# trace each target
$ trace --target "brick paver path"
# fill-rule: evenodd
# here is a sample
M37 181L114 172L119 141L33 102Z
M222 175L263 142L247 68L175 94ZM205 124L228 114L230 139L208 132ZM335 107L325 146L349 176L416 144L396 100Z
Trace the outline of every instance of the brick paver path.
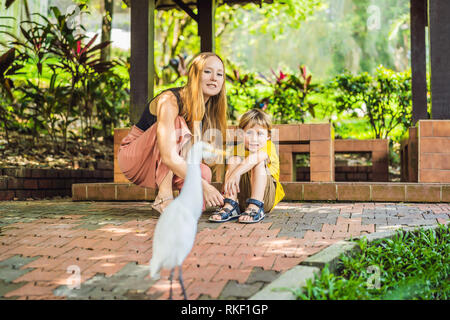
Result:
M152 236L158 217L151 212L149 202L73 202L65 200L16 202L0 202L0 299L167 299L169 290L168 271L162 272L160 281L149 279L148 263L152 254ZM215 224L207 222L208 214L204 214L200 220L195 246L183 264L183 274L189 299L247 299L275 279L283 272L296 265L334 242L363 234L399 228L403 226L422 226L448 222L450 214L450 204L390 203L290 203L282 202L262 223L247 225L234 222ZM175 298L181 298L181 290L174 281Z

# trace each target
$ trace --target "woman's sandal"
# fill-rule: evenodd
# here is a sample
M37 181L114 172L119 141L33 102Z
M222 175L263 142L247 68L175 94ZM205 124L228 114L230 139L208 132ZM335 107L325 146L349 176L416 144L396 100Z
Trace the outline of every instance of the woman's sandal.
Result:
M239 221L240 223L244 223L248 224L257 223L263 220L265 216L264 207L264 203L255 199L251 198L250 198L246 200L247 205L252 204L256 205L259 209L258 210L252 209L248 209L240 215L243 216L248 216L252 217L253 220L247 221ZM246 211L249 210L251 211Z
M213 213L213 215L220 215L221 219L220 220L216 219L212 219L212 215L209 219L210 222L213 222L220 223L232 220L237 218L241 215L239 207L239 204L235 201L231 199L227 198L225 198L223 203L228 203L232 205L232 209L226 208L222 208Z
M153 204L152 203L151 208L155 210L161 214L164 210L161 209L161 206L164 202L175 199L173 197L173 196L170 197L162 198L158 200L158 203L155 198L155 200Z

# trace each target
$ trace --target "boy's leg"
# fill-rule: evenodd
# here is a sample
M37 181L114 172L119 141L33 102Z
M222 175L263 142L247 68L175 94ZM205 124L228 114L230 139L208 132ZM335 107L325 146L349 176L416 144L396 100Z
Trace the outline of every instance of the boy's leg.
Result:
M226 172L230 172L236 168L241 162L242 161L240 157L232 157L228 160L228 164ZM237 195L235 195L225 194L224 197L232 200L237 201ZM221 216L218 214L213 214L211 217L211 219L217 220L221 220ZM226 202L222 208L227 208L231 210L232 209L232 205Z
M266 167L265 161L261 161L251 169L250 174L251 195L250 197L256 200L263 202L264 200L264 196L267 183L267 177L268 173ZM238 221L251 221L253 217L247 216L240 216ZM253 204L249 204L248 209L253 209L258 210L257 206Z

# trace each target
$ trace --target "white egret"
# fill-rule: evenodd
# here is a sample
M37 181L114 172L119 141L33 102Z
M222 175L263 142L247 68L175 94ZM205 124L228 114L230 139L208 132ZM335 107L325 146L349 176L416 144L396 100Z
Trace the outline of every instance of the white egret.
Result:
M150 264L150 274L153 279L159 279L159 275L161 268L167 269L171 270L170 277L170 294L169 299L172 299L172 279L175 268L179 267L179 280L184 298L187 299L182 277L182 263L192 249L196 235L198 220L201 216L203 204L203 196L200 163L203 157L208 158L215 157L214 151L211 145L201 141L195 143L190 149L187 161L187 172L183 186L178 197L173 200L165 209L158 220L153 237L153 252Z

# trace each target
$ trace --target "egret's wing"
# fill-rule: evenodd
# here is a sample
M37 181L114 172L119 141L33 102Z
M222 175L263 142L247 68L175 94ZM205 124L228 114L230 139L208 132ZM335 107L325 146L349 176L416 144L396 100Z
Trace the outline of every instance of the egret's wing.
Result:
M153 250L151 264L155 269L166 268L172 268L181 264L192 248L193 243L196 235L197 225L197 221L183 211L190 209L174 200L166 209L158 220L153 237ZM152 272L157 272L152 269Z

